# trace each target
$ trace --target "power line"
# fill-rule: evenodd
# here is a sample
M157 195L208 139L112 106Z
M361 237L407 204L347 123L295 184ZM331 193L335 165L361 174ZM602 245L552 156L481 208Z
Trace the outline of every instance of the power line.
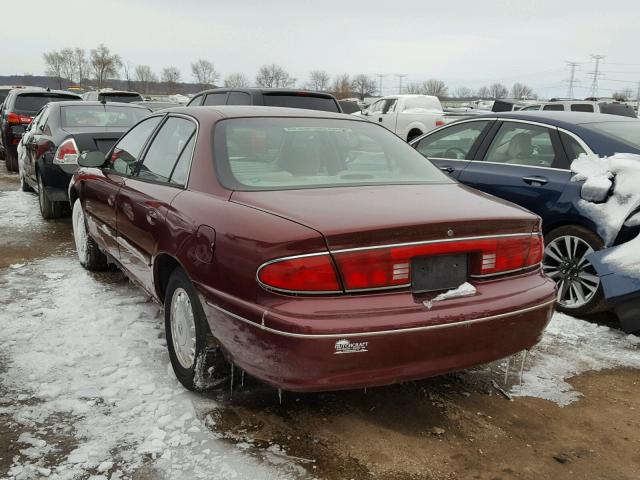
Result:
M374 75L377 76L379 80L379 95L383 95L382 89L383 83L383 78L387 75L385 74L378 74Z
M595 61L595 67L593 72L588 73L588 75L593 77L593 80L591 88L591 92L593 97L598 97L598 80L602 75L599 70L601 60L602 60L606 57L602 55L597 55L591 54L591 58Z

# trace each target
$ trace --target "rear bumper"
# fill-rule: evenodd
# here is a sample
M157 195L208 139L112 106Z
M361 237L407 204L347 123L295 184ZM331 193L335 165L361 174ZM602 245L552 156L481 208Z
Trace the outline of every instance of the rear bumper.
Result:
M318 391L370 387L429 377L492 361L531 347L537 343L553 312L555 286L538 271L513 279L479 283L477 296L443 301L429 311L422 303L413 301L409 292L324 299L317 305L318 299L300 299L268 309L239 303L233 304L230 298L214 298L214 292L201 288L203 305L212 331L234 364L263 381L279 388L294 391ZM326 310L332 300L335 308L331 311ZM303 303L308 301L308 309L305 315ZM397 307L398 302L404 302L404 308Z
M42 179L48 197L51 201L68 202L68 189L73 173L78 167L74 165L64 166L55 165L49 161L43 161L41 160L39 164L39 173Z

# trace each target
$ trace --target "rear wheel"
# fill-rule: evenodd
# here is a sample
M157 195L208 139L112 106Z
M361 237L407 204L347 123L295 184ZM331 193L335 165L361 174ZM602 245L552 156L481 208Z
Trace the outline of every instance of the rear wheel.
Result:
M167 344L170 359L175 375L182 385L190 390L205 390L217 386L228 379L229 367L218 348L209 346L213 339L202 306L195 290L190 280L182 269L176 268L171 274L165 294L164 308L165 314L165 328Z
M72 217L72 225L75 244L78 258L82 266L88 270L95 271L104 270L108 264L106 255L100 250L95 242L90 236L86 225L86 221L80 200L76 200L73 206Z
M62 213L62 206L61 202L57 202L49 200L48 196L45 189L41 175L38 174L37 178L38 182L38 193L39 203L41 214L44 219L53 219L61 217Z
M584 315L603 310L605 306L605 300L600 280L594 268L586 258L589 254L604 247L604 243L598 235L588 229L578 226L571 225L558 228L549 233L545 238L545 253L543 263L543 270L557 284L557 309L571 315Z
M21 191L26 192L34 192L33 188L31 187L25 179L23 175L24 174L20 174L20 185Z
M18 172L18 161L17 154L12 153L9 149L5 150L5 159L6 167L9 172Z

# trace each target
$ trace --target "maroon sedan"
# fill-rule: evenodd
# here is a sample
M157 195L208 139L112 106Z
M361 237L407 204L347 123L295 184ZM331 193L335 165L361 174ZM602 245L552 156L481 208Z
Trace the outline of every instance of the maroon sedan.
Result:
M505 357L537 343L553 312L555 284L541 273L542 241L539 218L523 209L456 183L387 129L347 115L270 107L194 107L165 110L142 120L118 141L106 158L97 152L84 153L70 189L74 234L80 262L88 269L99 269L113 262L164 305L168 352L177 378L189 389L199 388L199 372L207 371L208 353L219 349L228 361L274 387L296 391L318 391L382 385L441 374Z

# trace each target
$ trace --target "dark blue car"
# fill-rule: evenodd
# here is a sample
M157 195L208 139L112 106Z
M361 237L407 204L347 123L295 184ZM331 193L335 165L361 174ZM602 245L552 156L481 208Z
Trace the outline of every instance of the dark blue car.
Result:
M640 154L640 119L592 113L538 111L501 113L477 116L455 122L428 133L410 142L417 150L454 178L465 184L522 206L542 217L545 242L544 270L558 285L558 309L573 315L582 315L606 309L602 286L596 272L587 259L587 254L605 247L604 234L592 220L580 212L577 206L580 199L581 182L571 182L570 162L583 153L607 156L617 153L629 153ZM638 228L622 228L617 238L608 240L609 245L620 244L638 234Z

